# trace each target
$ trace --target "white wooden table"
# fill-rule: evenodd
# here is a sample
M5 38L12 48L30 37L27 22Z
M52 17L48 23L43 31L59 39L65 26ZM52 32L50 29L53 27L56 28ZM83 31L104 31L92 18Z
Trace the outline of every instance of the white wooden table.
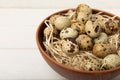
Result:
M5 0L0 0L0 80L7 79L12 79L31 80L36 80L34 79L41 80L67 80L55 72L50 68L42 57L37 47L36 42L36 31L41 21L49 15L57 11L64 9L76 7L77 4L82 3L86 3L90 5L91 5L91 7L108 11L120 16L120 4L119 6L120 1L110 0L112 1L109 0L109 3L104 0L98 0L98 2L93 0L83 0L80 2L79 0L73 1L75 0L66 1L68 0L59 0L61 1L55 0L51 0L51 2L46 2L50 0L43 0L43 2L42 2L39 0L28 0L30 1L24 0L9 0L11 1ZM112 80L120 80L120 76L119 76ZM68 2L70 4L65 4ZM113 6L112 3L115 3Z

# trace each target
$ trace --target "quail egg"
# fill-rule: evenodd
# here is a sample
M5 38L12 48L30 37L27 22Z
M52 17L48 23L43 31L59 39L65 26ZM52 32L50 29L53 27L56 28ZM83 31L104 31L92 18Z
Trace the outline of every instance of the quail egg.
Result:
M100 22L103 18L103 16L99 14L93 14L90 16L90 20L93 22L98 21Z
M59 30L62 30L63 29L71 26L71 20L67 17L63 16L59 16L59 18L58 16L54 22L55 28Z
M66 28L62 30L61 29L60 36L61 39L70 38L76 38L78 36L78 32L74 29L70 28Z
M111 54L107 56L106 56L102 61L103 66L102 67L106 69L110 69L115 67L120 66L120 56L119 56L116 54Z
M46 27L44 30L44 36L49 36L51 31L51 28L50 27Z
M81 22L81 23L85 24L89 18L89 16L82 12L81 12L77 14L77 21Z
M100 35L101 29L100 24L97 22L93 22L89 20L89 21L86 22L85 26L85 30L87 34L88 35L92 38L98 37Z
M98 37L94 39L94 43L105 42L107 42L108 38L107 34L103 32L102 31Z
M78 45L77 45L74 43L68 40L63 40L61 45L63 52L64 52L69 55L77 54L79 52L79 48Z
M79 34L81 34L85 33L85 28L84 24L83 24L79 22L74 22L76 23L72 23L71 28L76 30L76 32L77 30Z
M82 34L83 35L79 35L76 39L76 43L77 42L80 48L80 49L85 50L91 50L93 46L92 40L88 35Z
M118 29L119 28L118 23L117 21L110 19L109 20L105 22L104 26L103 26L106 33L109 34L115 33Z
M77 13L82 12L85 14L91 14L92 13L92 9L87 5L85 4L82 4L78 5L78 6L76 10Z
M50 27L46 27L44 30L44 36L49 36L51 31L52 31ZM53 30L53 36L57 36L58 34L58 29L57 31L54 27Z
M61 15L54 15L52 16L51 16L49 20L50 20L50 23L54 26L56 25L54 24L56 19L57 18Z
M93 47L93 54L98 57L101 58L103 58L108 55L112 53L115 53L115 51L112 45L105 43L95 43Z

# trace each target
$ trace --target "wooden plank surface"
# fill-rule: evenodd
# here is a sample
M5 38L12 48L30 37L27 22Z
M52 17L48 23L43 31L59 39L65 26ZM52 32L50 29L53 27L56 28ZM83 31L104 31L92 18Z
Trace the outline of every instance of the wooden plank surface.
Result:
M98 1L94 0L0 0L0 8L31 8L29 9L33 8L37 9L35 8L44 9L53 9L58 8L56 9L65 8L70 8L77 7L78 4L83 3L87 4L94 8L105 9L119 9L120 7L120 0L108 0L110 1L106 0L96 0Z
M62 80L60 79L64 80L64 78L59 75L50 68L44 60L40 54L38 50L39 49L0 49L0 80L9 79L14 80L12 79L19 80L17 79L24 80L50 80L48 79L53 80Z

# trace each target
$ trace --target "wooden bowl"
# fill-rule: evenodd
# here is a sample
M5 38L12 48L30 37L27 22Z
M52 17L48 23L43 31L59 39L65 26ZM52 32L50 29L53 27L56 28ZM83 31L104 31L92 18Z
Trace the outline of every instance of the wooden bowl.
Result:
M97 71L88 71L78 70L71 68L59 63L54 60L45 52L45 48L43 44L43 31L46 26L47 25L45 25L43 20L38 27L36 34L36 39L37 45L40 51L40 55L41 53L43 57L48 64L50 67L51 65L51 69L52 67L54 71L55 69L55 71L69 80L108 80L112 79L120 74L120 66L109 70ZM103 11L101 10L93 9L93 13L102 12L102 14L108 15L111 16L115 16L115 15L108 12ZM53 14L47 17L45 20L48 19L49 19L50 16L60 13L65 13L69 10L71 9L67 9L67 10L60 11ZM118 17L115 18L118 19L120 22L120 18Z

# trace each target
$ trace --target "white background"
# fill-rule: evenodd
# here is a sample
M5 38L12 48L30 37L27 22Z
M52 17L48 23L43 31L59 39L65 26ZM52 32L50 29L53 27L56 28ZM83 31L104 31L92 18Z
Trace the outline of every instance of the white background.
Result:
M117 15L120 16L120 0L0 0L0 80L6 79L25 80L67 80L52 70L47 64L42 57L37 47L35 38L36 32L36 30L41 21L49 15L57 11L70 8L76 8L78 4L83 3L90 5L90 7L104 10L108 11ZM120 80L120 76L119 76L112 80Z

